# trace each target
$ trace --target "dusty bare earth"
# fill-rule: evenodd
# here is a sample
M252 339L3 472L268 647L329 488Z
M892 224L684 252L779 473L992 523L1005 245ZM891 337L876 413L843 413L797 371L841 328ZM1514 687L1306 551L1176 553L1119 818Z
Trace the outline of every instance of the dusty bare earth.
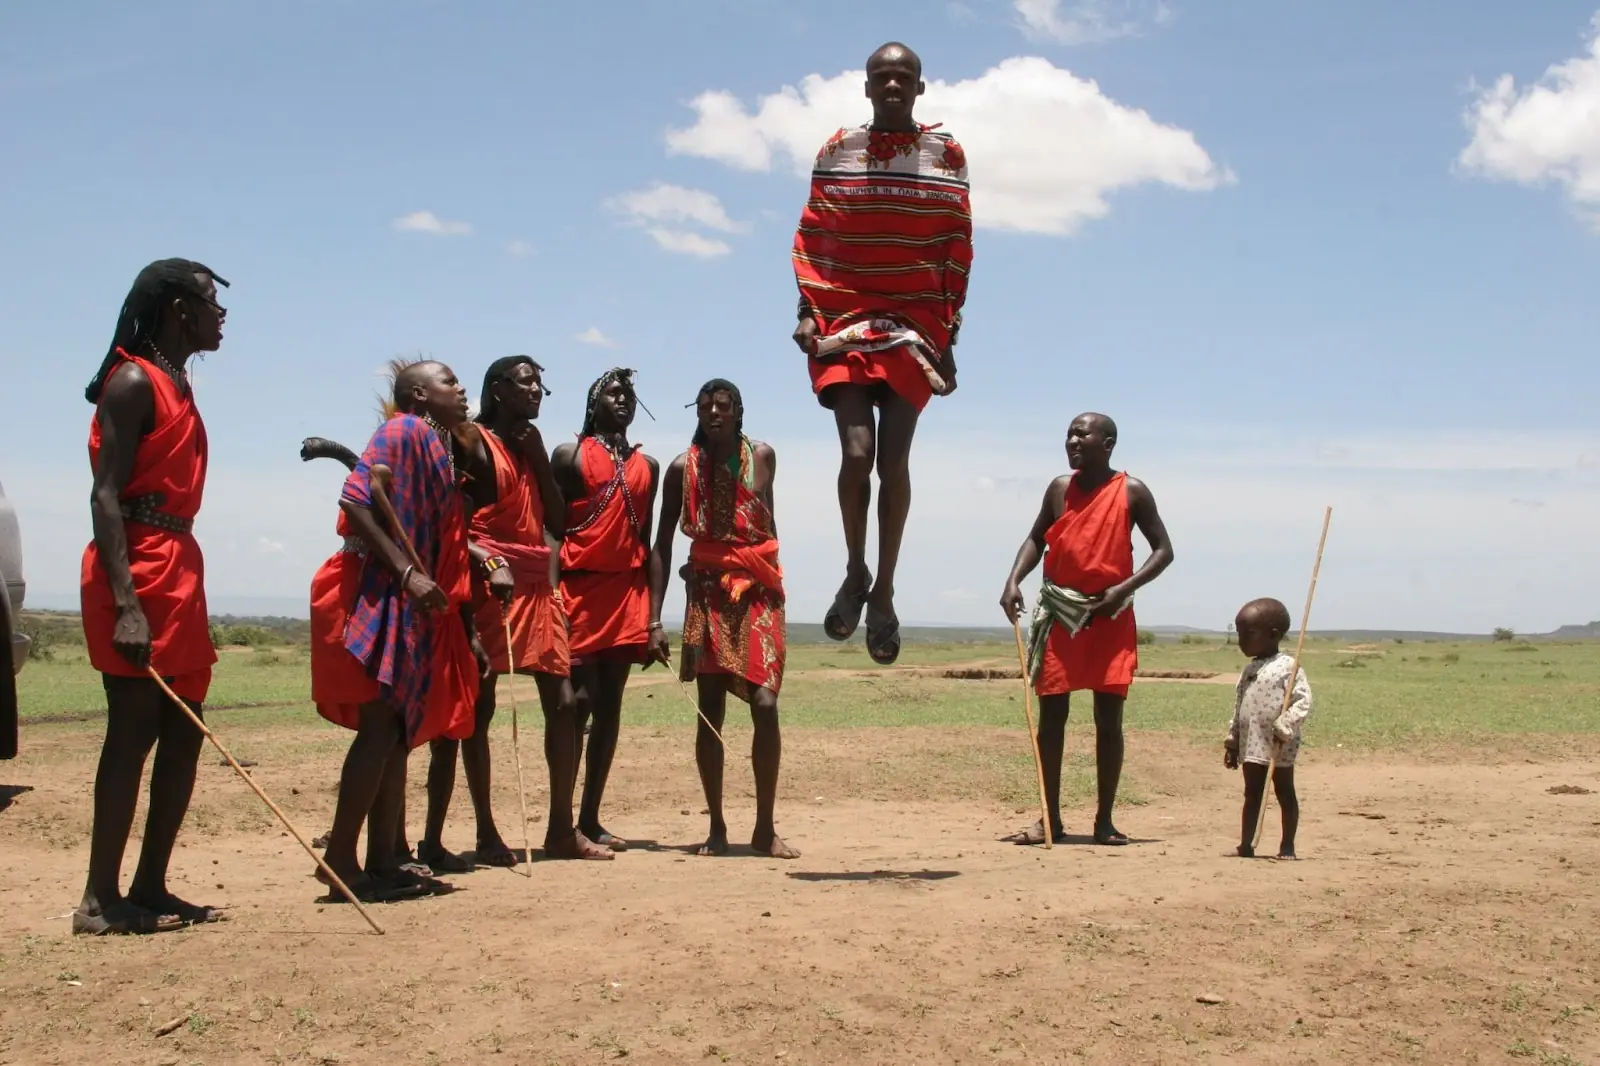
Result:
M97 735L84 729L36 730L25 760L0 766L0 781L30 788L0 813L5 908L0 913L0 1063L226 1063L973 1062L1219 1062L1600 1063L1600 896L1600 752L1590 740L1531 761L1520 753L1433 753L1410 762L1315 753L1302 764L1301 863L1225 859L1236 832L1238 779L1216 767L1216 752L1163 736L1130 735L1129 789L1145 800L1119 816L1135 847L1026 849L995 840L1033 817L1012 793L1020 734L974 729L790 731L779 829L805 853L797 862L687 856L704 831L687 730L625 732L606 817L611 829L649 843L609 864L536 863L533 880L499 869L459 877L456 895L377 908L388 935L372 936L348 906L318 905L309 862L233 775L208 754L174 872L181 895L234 908L231 923L148 938L89 942L68 936L67 914L81 885ZM232 742L308 834L326 828L342 737L263 730ZM509 840L519 845L511 761L500 738L499 810ZM752 800L743 767L731 762L730 816L747 829ZM464 794L447 839L459 848L472 839ZM532 807L544 806L535 749L526 737ZM413 764L412 825L421 822L421 756ZM1082 830L1091 808L1079 801L1070 826ZM747 745L748 726L730 728L730 744Z

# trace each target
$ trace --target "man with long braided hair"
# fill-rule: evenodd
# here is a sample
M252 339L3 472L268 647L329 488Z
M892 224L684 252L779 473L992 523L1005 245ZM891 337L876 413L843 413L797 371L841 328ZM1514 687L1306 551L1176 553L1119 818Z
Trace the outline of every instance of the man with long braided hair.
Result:
M71 923L75 934L149 933L222 918L220 910L183 901L169 891L166 882L171 853L190 802L203 735L178 708L172 706L148 673L151 667L200 715L217 655L210 640L201 550L191 531L204 490L208 450L205 429L193 397L188 365L194 355L219 349L226 312L217 302L217 285L228 283L205 265L180 258L153 262L139 273L124 302L109 350L84 395L97 409L89 431L94 539L82 556L81 612L90 662L102 675L107 701L107 727L95 782L89 869L84 895ZM120 868L132 825L144 763L153 747L156 753L140 859L127 896L120 892Z
M787 860L800 856L775 831L774 810L781 751L777 704L785 657L785 601L773 507L776 454L770 446L744 436L741 392L731 382L715 378L701 387L696 400L698 426L689 450L675 459L665 475L662 509L651 569L651 654L654 661L669 665L670 651L660 620L678 523L692 544L684 574L687 591L680 678L697 682L700 713L695 753L710 815L709 835L698 855L726 855L729 846L722 806L724 750L712 727L720 733L729 692L750 704L754 727L752 751L758 809L751 845L757 853Z
M584 723L592 718L578 829L588 840L614 851L626 850L627 842L601 827L599 810L615 753L624 691L632 666L647 661L650 588L648 568L652 518L659 476L659 464L626 438L638 403L631 369L613 368L596 380L589 390L583 427L576 443L560 445L551 458L557 483L568 505L560 560L562 597L568 613L573 686L578 708L575 742L582 749Z

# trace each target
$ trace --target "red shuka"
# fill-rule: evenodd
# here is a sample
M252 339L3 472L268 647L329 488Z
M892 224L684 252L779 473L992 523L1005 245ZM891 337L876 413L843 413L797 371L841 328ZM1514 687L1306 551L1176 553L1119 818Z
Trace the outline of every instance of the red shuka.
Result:
M566 677L571 672L566 618L557 592L549 582L550 548L544 543L545 505L527 463L486 427L479 428L495 470L497 494L495 504L477 509L472 518L469 536L482 548L507 560L516 586L510 602L505 607L480 584L474 595L476 631L495 672L509 673L514 665L506 646L505 626L510 626L515 668Z
M617 483L618 462L606 447L590 436L579 441L577 462L586 490L584 497L569 504L566 532L562 548L562 596L569 621L571 655L575 659L606 652L642 662L648 638L649 606L647 551L644 538L649 521L651 473L647 459L637 446L621 464L621 481Z
M203 583L204 565L200 546L191 532L181 534L125 518L128 558L134 589L150 628L152 665L185 700L204 702L217 656L211 640ZM123 361L110 374L124 373L128 363L142 368L151 384L154 398L153 428L138 442L131 478L120 494L125 501L158 493L163 497L156 510L176 518L193 520L201 507L209 451L204 425L190 393L183 393L167 374L152 363L118 349ZM109 579L93 541L84 552L81 569L81 615L90 662L101 673L118 676L144 676L144 672L120 655L111 643L117 614ZM98 467L102 442L98 408L89 433L89 455L92 469Z
M1076 474L1067 487L1062 514L1046 533L1045 576L1053 583L1092 597L1129 578L1134 573L1131 518L1127 499L1126 474L1118 473L1093 491L1080 488ZM1035 689L1041 697L1085 689L1126 696L1137 665L1137 626L1131 605L1114 618L1096 617L1074 636L1063 626L1053 626Z

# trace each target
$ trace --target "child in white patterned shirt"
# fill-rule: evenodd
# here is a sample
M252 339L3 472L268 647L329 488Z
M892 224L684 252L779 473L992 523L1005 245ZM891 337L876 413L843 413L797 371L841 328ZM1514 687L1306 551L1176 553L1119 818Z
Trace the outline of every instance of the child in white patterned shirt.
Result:
M1312 708L1311 689L1303 671L1296 671L1295 658L1279 651L1279 644L1292 625L1286 606L1274 598L1252 600L1239 610L1235 623L1241 652L1252 658L1237 683L1234 715L1225 743L1224 765L1231 770L1243 764L1245 794L1238 856L1254 858L1253 838L1264 796L1269 767L1282 815L1282 836L1277 858L1294 859L1299 810L1294 783L1294 763L1300 746L1302 724ZM1284 696L1291 674L1295 675L1293 695L1285 711Z

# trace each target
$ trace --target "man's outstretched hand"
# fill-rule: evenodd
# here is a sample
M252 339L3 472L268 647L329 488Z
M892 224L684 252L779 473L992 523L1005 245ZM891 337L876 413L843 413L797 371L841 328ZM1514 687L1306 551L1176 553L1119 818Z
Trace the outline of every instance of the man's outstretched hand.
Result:
M1026 606L1024 597L1018 585L1014 582L1008 581L1000 599L1000 604L1009 621L1014 624L1018 622Z

